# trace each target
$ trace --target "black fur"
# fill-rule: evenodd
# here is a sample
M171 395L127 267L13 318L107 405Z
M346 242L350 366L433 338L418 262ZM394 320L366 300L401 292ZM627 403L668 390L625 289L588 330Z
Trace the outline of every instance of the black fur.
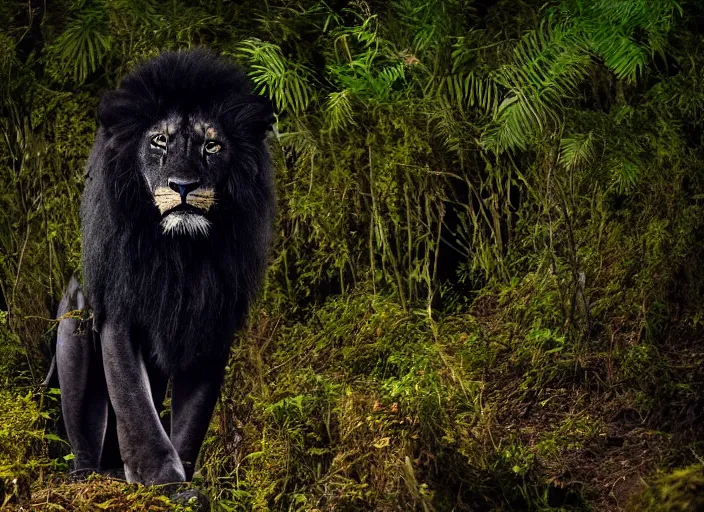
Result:
M165 373L184 372L196 366L221 365L233 338L261 284L265 269L274 213L274 191L272 169L264 137L274 118L269 100L253 94L246 76L227 62L204 50L164 54L142 65L122 80L118 89L103 96L98 113L100 125L90 158L81 209L85 293L94 312L95 328L98 332L107 315L129 326L146 347L155 364ZM173 112L202 115L217 120L224 128L226 138L237 156L217 184L218 199L209 216L213 224L208 237L196 239L162 233L160 216L143 176L137 155L145 130Z
M77 329L77 320L63 317L58 327L56 365L62 396L62 408L76 471L113 470L123 464L126 479L147 484L189 481L217 399L231 342L263 280L274 215L274 190L271 164L263 136L274 121L270 101L253 94L245 76L228 62L202 50L165 54L140 66L102 99L99 109L99 129L90 157L81 207L85 296L93 310L93 331ZM83 306L84 296L76 280L71 281L59 308L58 317ZM170 377L172 398L170 433L165 430L159 415ZM199 229L173 230L173 219Z

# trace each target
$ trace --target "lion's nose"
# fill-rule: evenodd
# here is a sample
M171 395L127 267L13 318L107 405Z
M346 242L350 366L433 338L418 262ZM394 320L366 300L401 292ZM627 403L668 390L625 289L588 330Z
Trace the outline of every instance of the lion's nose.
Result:
M176 192L181 196L182 202L186 203L186 198L189 192L193 191L199 187L199 181L190 181L185 179L175 178L168 178L168 184L169 188Z

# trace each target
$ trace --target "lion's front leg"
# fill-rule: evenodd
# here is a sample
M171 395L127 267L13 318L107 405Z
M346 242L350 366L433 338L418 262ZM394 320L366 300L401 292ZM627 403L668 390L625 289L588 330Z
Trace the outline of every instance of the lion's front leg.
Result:
M172 383L172 414L171 439L184 465L188 481L192 478L198 454L208 429L212 414L218 398L223 377L226 357L219 364L206 366L192 372L175 374Z
M128 327L106 322L100 332L105 373L110 399L115 411L119 444L121 457L124 463L127 480L148 485L181 482L185 481L186 475L178 454L163 428L153 400L147 371L140 345L131 339Z

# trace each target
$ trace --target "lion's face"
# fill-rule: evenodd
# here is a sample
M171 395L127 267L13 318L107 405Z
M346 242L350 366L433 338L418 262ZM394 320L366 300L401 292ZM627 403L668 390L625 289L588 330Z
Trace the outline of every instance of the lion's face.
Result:
M142 173L161 216L161 226L164 233L193 236L207 235L211 225L208 214L218 199L216 187L228 167L233 152L221 127L216 121L192 115L186 116L172 114L148 129L144 135L140 151Z

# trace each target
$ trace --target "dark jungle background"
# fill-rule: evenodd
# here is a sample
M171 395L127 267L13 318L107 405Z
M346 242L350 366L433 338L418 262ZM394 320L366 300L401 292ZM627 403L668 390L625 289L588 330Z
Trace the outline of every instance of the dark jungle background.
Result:
M278 109L278 137L272 136L279 200L277 232L266 289L232 352L227 381L205 445L197 486L211 498L215 510L332 511L704 510L704 4L696 0L520 0L271 1L99 0L1 1L0 12L0 508L32 510L167 510L171 505L151 491L98 478L80 485L64 481L70 456L59 427L59 390L42 388L54 326L51 319L67 278L80 270L79 202L84 164L94 135L98 97L137 63L163 50L203 46L236 58Z

